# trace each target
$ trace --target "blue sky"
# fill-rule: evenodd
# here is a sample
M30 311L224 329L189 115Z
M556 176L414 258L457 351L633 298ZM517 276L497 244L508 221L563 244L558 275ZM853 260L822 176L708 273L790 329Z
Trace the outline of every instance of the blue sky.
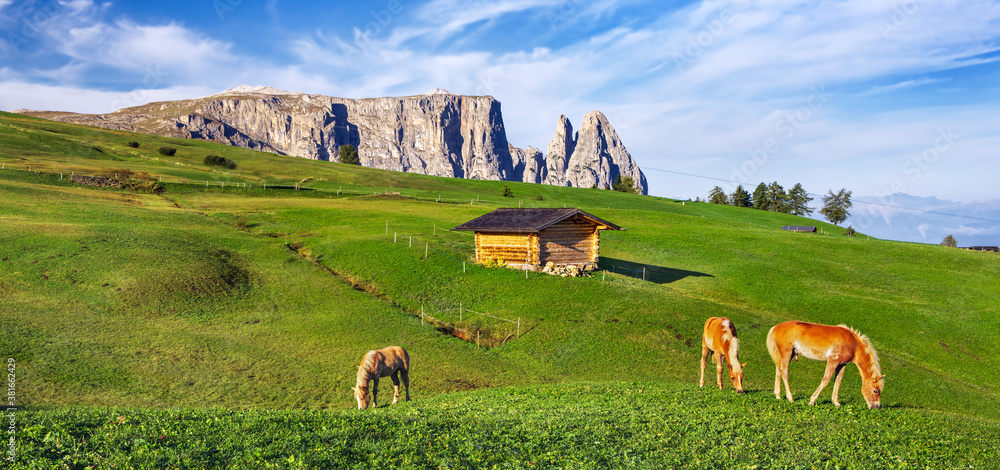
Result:
M607 115L649 180L651 195L705 198L711 187L776 181L788 188L799 182L813 194L846 187L857 195L882 196L898 192L967 202L1000 198L995 186L1000 167L1000 3L994 1L866 0L827 1L781 0L639 1L563 0L312 2L217 0L157 2L0 0L0 109L53 109L82 112L106 112L151 101L206 96L244 83L351 98L415 95L437 87L461 94L489 94L501 101L509 141L516 146L546 149L561 113L577 126L586 112L597 108Z

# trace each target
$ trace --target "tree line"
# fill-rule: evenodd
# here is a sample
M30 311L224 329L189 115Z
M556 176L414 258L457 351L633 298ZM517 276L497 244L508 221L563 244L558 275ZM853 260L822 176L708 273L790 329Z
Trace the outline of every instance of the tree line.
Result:
M769 184L761 182L755 189L752 194L746 191L742 185L738 185L734 192L727 195L721 187L715 186L710 190L707 202L717 204L722 204L768 211L787 213L799 216L810 216L814 210L808 206L813 199L800 183L796 183L788 192L776 181ZM838 225L846 220L850 214L849 210L852 206L850 190L842 189L835 193L831 190L823 198L823 206L820 211L831 223Z

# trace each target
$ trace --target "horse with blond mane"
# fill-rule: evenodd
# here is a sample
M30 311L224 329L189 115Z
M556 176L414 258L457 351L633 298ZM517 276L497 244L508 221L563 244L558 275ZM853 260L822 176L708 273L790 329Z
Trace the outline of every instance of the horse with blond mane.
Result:
M741 364L738 358L739 343L734 325L727 317L712 317L705 322L702 347L700 387L704 387L705 379L705 370L707 363L707 357L711 352L713 361L717 367L717 386L723 390L722 374L723 362L727 362L729 373L729 377L737 393L743 393L742 382L745 363Z
M836 377L832 393L832 403L836 406L840 406L838 395L844 369L847 364L853 363L857 366L862 379L862 394L869 409L878 409L880 405L880 394L884 386L884 375L880 373L879 358L868 337L845 325L833 326L796 321L787 321L774 326L769 332L767 338L767 349L776 366L776 372L774 394L780 400L781 382L783 381L788 401L794 402L788 383L788 368L791 360L798 355L811 359L827 361L825 374L819 386L810 399L810 405L814 405L819 395L835 374Z
M358 404L358 409L366 409L370 403L373 408L377 407L377 398L379 379L390 375L394 385L394 396L392 404L396 404L400 398L399 387L401 377L406 389L406 401L410 401L409 388L409 355L403 348L396 346L390 346L383 349L369 351L363 358L358 369L356 384L352 389ZM370 394L368 385L370 381L374 382Z

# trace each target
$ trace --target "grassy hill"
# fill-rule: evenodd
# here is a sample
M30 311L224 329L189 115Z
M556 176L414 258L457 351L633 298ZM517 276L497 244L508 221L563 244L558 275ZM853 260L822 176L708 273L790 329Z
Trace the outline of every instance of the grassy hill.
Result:
M586 189L431 177L271 155L210 143L107 131L0 113L0 344L17 369L19 455L52 466L66 458L79 467L113 461L125 467L275 466L505 466L640 467L644 466L798 468L988 467L995 459L1000 396L990 368L999 359L997 283L1000 257L990 254L840 235L842 228L783 214ZM602 234L602 271L591 278L567 278L474 266L472 235L446 230L497 207L565 207L579 207L628 229ZM847 369L837 410L825 392L816 408L802 403L819 383L824 364L803 359L790 368L795 404L773 400L773 367L763 344L769 326L790 319L850 325L871 336L887 376L882 411L865 411L856 368ZM363 352L390 344L405 346L413 357L412 402L372 412L355 411L350 389ZM697 388L701 326L709 316L729 316L738 327L746 369L746 396ZM70 174L143 176L164 188L161 194L84 186L70 182ZM421 320L421 312L485 336L488 348L460 340ZM831 235L782 233L784 224L818 225ZM238 163L233 171L203 164L206 155L219 155ZM233 435L275 435L266 441L234 439ZM171 158L157 152L163 145L178 149ZM506 183L517 197L499 197Z

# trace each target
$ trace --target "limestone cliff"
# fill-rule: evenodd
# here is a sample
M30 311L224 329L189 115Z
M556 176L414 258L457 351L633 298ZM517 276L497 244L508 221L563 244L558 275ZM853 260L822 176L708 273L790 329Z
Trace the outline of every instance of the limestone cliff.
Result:
M560 118L560 126L546 156L533 147L522 149L511 146L507 139L499 102L490 96L463 96L436 89L426 95L363 99L349 99L285 91L267 87L242 86L211 96L189 100L153 103L100 115L42 112L24 112L56 120L159 135L209 140L264 151L320 160L336 160L339 146L349 144L357 147L362 166L451 177L544 183L563 185L608 187L618 174L641 174L603 115L586 119L579 137L574 137L572 127L564 116ZM577 158L574 148L585 142L587 150ZM642 177L642 189L645 194L645 181Z
M645 177L619 138L616 132L603 113L599 111L592 111L586 115L573 146L573 151L567 162L566 179L571 186L609 188L618 176L632 177L642 194L647 194L648 189ZM560 137L558 127L556 137Z

